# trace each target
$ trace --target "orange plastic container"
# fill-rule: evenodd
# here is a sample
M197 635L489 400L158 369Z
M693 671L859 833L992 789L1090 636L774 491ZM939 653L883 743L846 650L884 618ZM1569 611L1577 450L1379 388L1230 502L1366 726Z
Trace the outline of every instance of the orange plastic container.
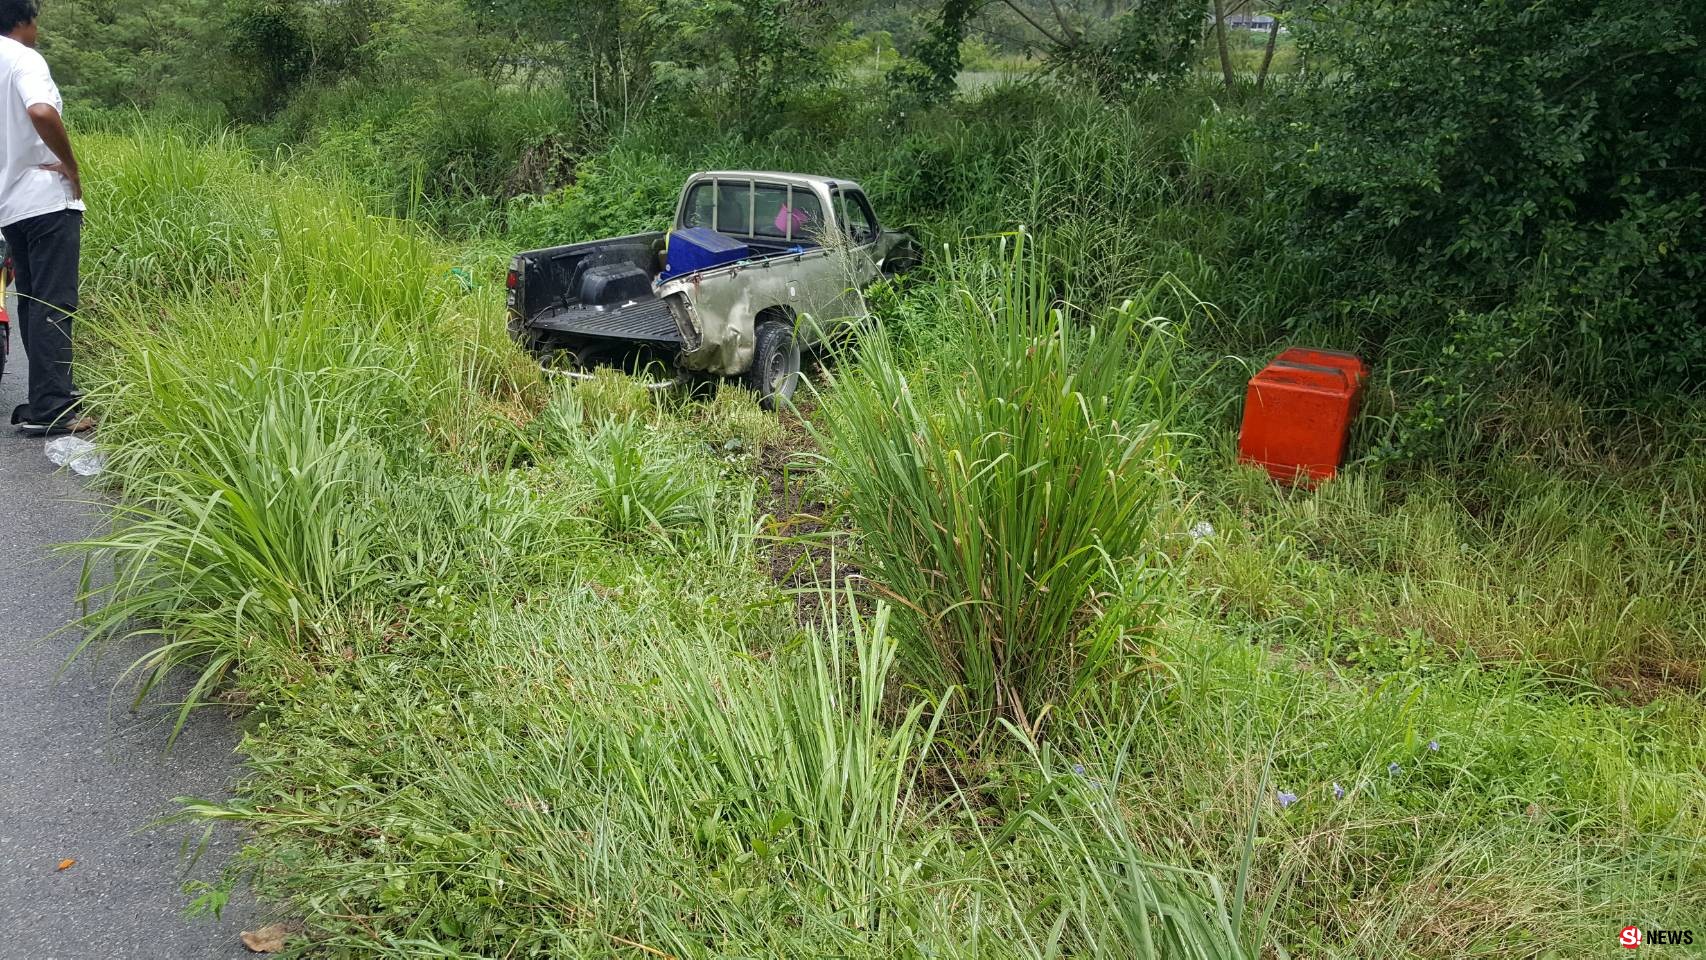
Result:
M1357 356L1344 352L1291 347L1249 381L1240 444L1239 461L1263 467L1276 481L1313 487L1335 476L1345 457L1352 422L1359 407L1368 369Z

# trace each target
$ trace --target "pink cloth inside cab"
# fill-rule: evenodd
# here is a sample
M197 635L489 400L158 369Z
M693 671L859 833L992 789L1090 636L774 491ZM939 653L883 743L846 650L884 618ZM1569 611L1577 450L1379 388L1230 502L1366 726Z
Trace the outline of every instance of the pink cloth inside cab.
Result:
M777 231L786 235L790 232L790 221L793 233L798 233L809 224L810 218L806 211L783 204L774 221L774 226Z

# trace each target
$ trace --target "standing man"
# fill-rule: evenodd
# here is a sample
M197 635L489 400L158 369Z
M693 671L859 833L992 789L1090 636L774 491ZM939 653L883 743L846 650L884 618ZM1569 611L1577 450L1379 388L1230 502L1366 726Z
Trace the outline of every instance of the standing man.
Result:
M84 207L78 166L61 116L63 103L45 61L36 50L38 0L0 0L0 226L13 260L21 338L29 361L28 402L13 411L12 420L26 434L49 435L86 432L95 426L94 420L78 409L79 397L72 378L72 316L78 304L80 237Z

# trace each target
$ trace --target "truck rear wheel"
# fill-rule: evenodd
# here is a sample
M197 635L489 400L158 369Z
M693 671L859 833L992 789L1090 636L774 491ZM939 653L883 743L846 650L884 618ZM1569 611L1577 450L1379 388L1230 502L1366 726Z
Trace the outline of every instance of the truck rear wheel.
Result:
M755 332L755 351L752 365L743 379L746 386L756 392L764 409L773 410L792 399L799 381L801 365L801 352L792 324L774 320L766 320L759 324Z

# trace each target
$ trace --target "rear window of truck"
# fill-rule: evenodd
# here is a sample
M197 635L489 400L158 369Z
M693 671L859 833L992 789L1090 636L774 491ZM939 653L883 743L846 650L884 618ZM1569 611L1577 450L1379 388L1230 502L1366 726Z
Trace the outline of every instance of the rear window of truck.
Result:
M811 190L783 185L740 181L715 181L696 184L688 195L682 227L709 227L721 233L736 236L791 240L805 244L815 244L822 233L824 220L821 202Z
M821 235L823 224L821 204L812 192L802 189L761 185L755 190L754 219L755 232L758 236L806 242L815 242L815 238Z

